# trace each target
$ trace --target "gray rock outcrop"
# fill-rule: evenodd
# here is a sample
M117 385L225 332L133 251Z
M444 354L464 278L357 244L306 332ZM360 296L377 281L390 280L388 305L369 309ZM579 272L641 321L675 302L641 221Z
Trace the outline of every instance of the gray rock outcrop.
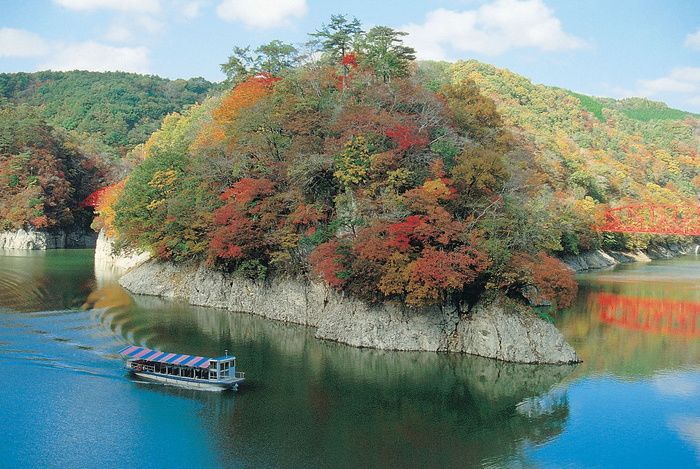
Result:
M612 256L601 250L582 252L580 255L563 256L562 261L575 271L578 272L594 269L599 269L613 266L619 263Z
M95 265L96 271L105 271L112 270L118 273L122 273L140 265L150 259L150 254L142 251L124 250L117 252L113 240L108 237L103 230L100 230L97 239L95 249Z
M87 232L82 230L65 231L61 230L53 231L39 231L31 229L26 230L20 229L16 231L8 231L0 232L0 249L33 250L60 249L67 248L88 248L95 247L97 235L91 231Z
M639 262L649 262L654 259L666 259L693 253L698 251L698 245L691 243L679 244L681 243L669 243L665 244L652 244L644 251L639 250L632 252L610 251L596 250L584 252L578 255L570 255L564 256L560 259L576 272L606 268L619 264L625 264Z
M268 318L315 327L317 338L335 341L355 346L391 350L412 350L467 353L511 362L530 363L570 363L579 361L576 353L553 325L541 319L530 311L505 298L497 298L480 302L467 314L450 307L438 307L415 309L392 303L370 304L334 291L321 284L295 279L276 279L263 283L251 281L213 270L202 264L177 264L149 261L129 271L120 278L119 283L133 293L180 299L194 305L214 307L260 315Z

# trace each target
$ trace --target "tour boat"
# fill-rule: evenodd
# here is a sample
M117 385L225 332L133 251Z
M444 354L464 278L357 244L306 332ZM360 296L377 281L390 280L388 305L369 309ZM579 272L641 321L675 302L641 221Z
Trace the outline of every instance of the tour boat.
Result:
M216 358L211 358L164 352L143 347L129 345L118 352L126 359L126 369L138 377L169 384L204 390L213 390L238 389L239 384L243 383L245 379L244 372L236 372L236 357L226 354L222 357Z

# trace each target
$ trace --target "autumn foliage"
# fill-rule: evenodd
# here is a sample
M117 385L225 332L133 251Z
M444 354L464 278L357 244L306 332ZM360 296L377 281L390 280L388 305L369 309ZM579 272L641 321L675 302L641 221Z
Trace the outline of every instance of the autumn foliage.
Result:
M565 308L570 306L575 298L578 288L572 271L558 260L542 252L534 255L522 252L514 254L509 264L509 274L511 278L509 282L510 289L516 287L521 288L531 286L536 287L536 297L532 299L537 303L548 300L560 308Z
M240 113L253 106L271 92L273 86L279 79L266 74L258 74L239 84L224 97L217 108L212 111L212 122L201 131L194 142L194 147L205 148L224 143L230 135L230 130Z
M425 135L421 135L417 129L413 126L407 125L397 125L386 130L386 134L397 146L401 150L407 150L412 147L420 148L426 146L428 142L428 137Z
M262 259L269 260L270 241L266 234L276 228L277 215L275 211L275 201L269 197L274 193L275 186L272 181L265 179L244 178L237 182L229 189L224 192L220 198L226 203L214 212L214 224L217 228L213 231L210 244L210 251L216 258L237 260L244 259Z
M474 63L412 65L412 51L400 48L401 33L381 27L365 34L359 26L337 17L331 28L318 33L324 48L318 61L290 65L288 58L263 57L280 76L258 73L248 61L233 88L181 114L171 114L143 148L144 158L130 175L114 207L114 225L122 237L166 260L204 259L217 268L261 281L271 275L310 276L342 292L371 301L395 301L416 307L450 303L464 305L491 288L523 297L536 290L537 300L567 307L576 295L576 281L555 255L600 247L605 240L591 229L600 203L623 199L627 193L655 200L687 199L696 193L700 167L688 124L661 125L673 138L647 124L631 124L618 112L605 124L584 112L566 92L543 89L501 71ZM331 30L337 27L349 33L338 36ZM108 220L108 210L98 207Z
M108 177L109 166L100 156L87 151L71 138L50 126L32 110L22 106L0 109L0 231L24 228L49 229L58 228L87 227L92 210L79 204Z
M92 194L92 200L95 204L95 210L98 216L93 224L94 229L104 228L107 236L115 238L118 235L114 226L114 221L116 214L114 209L114 205L123 191L127 179L125 179L100 189ZM85 200L90 200L90 197Z
M337 289L342 289L347 282L347 271L348 267L346 263L348 259L346 254L348 249L347 245L343 244L338 240L331 240L319 246L310 254L309 259L310 263L314 266L314 271L330 286Z

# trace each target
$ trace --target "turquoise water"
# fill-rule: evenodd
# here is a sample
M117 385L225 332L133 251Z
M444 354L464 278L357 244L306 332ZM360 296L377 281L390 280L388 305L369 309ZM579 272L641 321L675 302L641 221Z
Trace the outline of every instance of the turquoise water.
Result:
M312 330L246 315L131 296L100 272L95 275L91 251L70 250L41 253L7 252L0 255L0 428L2 435L0 467L521 467L698 467L700 458L700 259L688 258L630 266L580 277L581 289L576 306L555 320L585 361L577 366L536 366L507 364L474 357L441 354L386 352L353 348L314 339ZM249 380L238 393L210 393L136 381L123 372L116 351L126 342L197 355L218 355L225 349L235 353Z

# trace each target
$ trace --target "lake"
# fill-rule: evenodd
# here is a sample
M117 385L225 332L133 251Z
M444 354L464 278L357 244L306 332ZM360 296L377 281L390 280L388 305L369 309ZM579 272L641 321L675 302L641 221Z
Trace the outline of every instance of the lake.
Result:
M575 306L553 318L584 362L573 366L516 365L463 355L358 349L315 339L311 329L242 314L129 295L108 274L94 271L92 250L56 250L44 252L0 252L0 427L3 437L0 467L495 467L697 467L700 463L700 258L696 257L629 265L578 276L581 288ZM128 342L186 354L218 356L226 349L237 356L239 367L249 379L239 392L217 393L189 390L134 380L123 369L117 351Z

